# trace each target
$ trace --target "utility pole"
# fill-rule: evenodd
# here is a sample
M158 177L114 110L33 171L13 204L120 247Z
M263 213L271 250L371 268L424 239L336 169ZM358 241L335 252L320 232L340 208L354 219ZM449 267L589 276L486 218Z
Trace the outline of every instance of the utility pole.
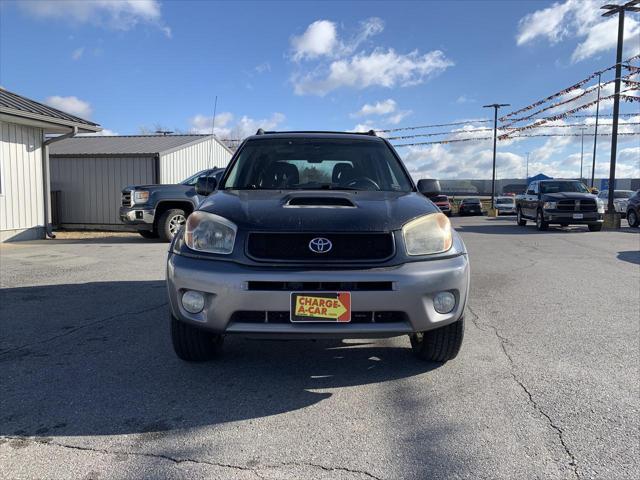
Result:
M591 188L594 188L595 163L596 161L597 137L598 132L599 110L600 95L601 85L601 71L598 74L598 85L597 94L596 113L595 125L594 138L593 155L591 175L591 180L590 184Z
M495 188L496 166L496 157L497 135L497 113L499 108L503 107L510 106L510 104L499 104L495 103L497 104L484 105L483 108L494 108L494 122L493 145L493 161L492 176L491 199L491 207L492 211L495 210Z
M618 14L618 35L616 59L613 116L612 133L611 154L607 213L605 215L605 225L609 227L619 228L620 216L615 213L614 204L615 176L617 149L617 142L620 96L621 70L624 35L624 21L625 11L636 12L640 12L640 7L635 6L640 3L640 0L633 0L621 5L615 5L607 4L600 8L608 10L601 16L608 17Z
M581 150L580 171L580 180L582 183L583 177L583 166L584 146L584 132L586 128L582 127L581 129L580 127L581 133Z

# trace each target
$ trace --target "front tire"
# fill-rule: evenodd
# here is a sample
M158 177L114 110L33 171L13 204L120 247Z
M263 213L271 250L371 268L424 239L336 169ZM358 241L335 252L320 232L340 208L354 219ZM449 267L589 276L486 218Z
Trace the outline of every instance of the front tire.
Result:
M590 224L588 225L589 231L594 232L598 232L602 230L602 224L598 223L599 224Z
M522 213L520 207L517 211L517 224L520 226L526 226L527 220L523 218Z
M539 231L544 231L548 230L548 223L544 221L544 218L543 213L541 209L538 209L536 216L536 226Z
M423 360L443 363L453 359L457 356L461 347L464 335L464 319L460 318L459 320L451 324L430 331L420 332L410 335L411 344L413 351L419 358Z
M194 327L178 320L172 314L171 319L171 334L173 347L176 354L180 359L190 362L201 362L213 359L220 354L224 337Z
M183 209L170 209L163 213L158 221L157 230L159 238L163 241L170 242L180 229L186 222L186 215Z
M638 216L636 212L635 211L630 209L627 213L627 221L630 227L637 227L639 224Z

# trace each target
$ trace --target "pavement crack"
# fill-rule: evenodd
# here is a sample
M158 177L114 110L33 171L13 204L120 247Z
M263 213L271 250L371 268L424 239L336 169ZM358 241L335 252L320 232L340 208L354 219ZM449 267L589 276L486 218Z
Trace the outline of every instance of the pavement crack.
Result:
M330 472L345 472L355 474L363 475L369 478L376 480L382 480L382 478L374 475L366 471L344 467L336 467L317 464L306 462L290 462L279 464L282 466L308 466L321 469L322 470Z
M569 465L577 479L581 478L578 468L576 457L565 442L564 431L554 421L551 417L535 400L530 390L518 376L515 371L516 365L512 357L508 351L506 346L512 344L509 339L503 336L497 327L486 322L481 322L478 314L467 304L467 308L471 314L471 319L474 325L481 331L486 331L491 330L498 339L503 353L507 359L510 365L509 372L513 379L526 394L528 401L535 410L546 419L550 427L554 430L565 453L569 460Z
M119 455L135 457L141 457L165 460L178 465L184 463L190 463L250 472L260 479L265 478L257 472L255 468L237 465L190 458L173 457L165 454L142 452L136 452L102 449L98 448L73 445L52 441L44 441L32 438L16 436L2 436L0 438L19 441L46 446L53 446L66 449L82 451L108 455Z
M0 352L0 358L8 354L36 345L47 343L52 341L72 334L80 330L127 315L137 315L147 313L165 306L169 304L166 301L161 304L159 304L136 311L129 311L116 314L89 322L70 329L48 338L9 349Z

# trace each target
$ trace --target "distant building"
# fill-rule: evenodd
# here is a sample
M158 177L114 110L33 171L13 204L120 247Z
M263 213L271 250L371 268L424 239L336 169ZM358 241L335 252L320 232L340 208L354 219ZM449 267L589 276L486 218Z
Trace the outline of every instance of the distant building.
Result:
M69 138L51 146L51 183L57 202L57 222L59 226L71 228L106 229L123 228L119 218L119 209L121 202L121 190L128 185L161 184L178 183L197 172L214 167L226 167L232 156L231 150L212 135L193 135L88 136Z

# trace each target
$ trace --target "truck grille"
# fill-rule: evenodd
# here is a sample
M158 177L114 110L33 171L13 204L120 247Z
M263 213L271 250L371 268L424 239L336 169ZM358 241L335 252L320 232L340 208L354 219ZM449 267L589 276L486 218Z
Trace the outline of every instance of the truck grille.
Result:
M131 207L132 205L132 192L130 191L123 191L122 194L122 199L121 203L123 207Z
M395 245L392 233L271 233L253 232L249 234L247 245L247 252L249 256L257 260L267 261L314 262L322 263L339 262L347 262L382 261L391 257L395 252ZM310 248L310 241L316 238L328 239L332 244L332 248L325 253L315 253Z
M266 323L275 324L290 323L290 311L237 311L232 314L230 321L232 323ZM393 323L408 322L408 317L405 312L395 311L359 311L351 313L351 323Z
M557 202L557 209L561 211L593 212L597 211L597 205L595 200L587 199L585 200L561 200Z
M354 291L393 291L393 282L379 281L335 282L302 282L280 281L248 281L248 290L253 291Z

